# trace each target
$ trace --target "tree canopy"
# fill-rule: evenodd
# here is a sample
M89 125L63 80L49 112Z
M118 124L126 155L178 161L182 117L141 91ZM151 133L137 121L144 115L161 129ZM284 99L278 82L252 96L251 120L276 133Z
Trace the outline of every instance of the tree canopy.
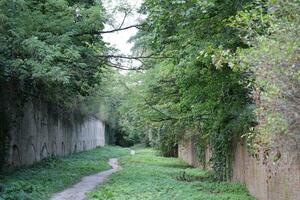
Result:
M75 97L88 95L91 89L100 83L104 67L105 62L97 57L108 50L102 39L101 35L93 35L89 34L77 35L78 34L93 31L98 31L104 29L105 15L103 7L98 1L88 1L82 0L74 1L60 0L56 1L46 0L38 1L34 0L26 1L19 0L15 1L3 0L0 4L0 51L1 77L10 82L21 91L27 94L41 95L45 100L68 107L72 107L75 103Z

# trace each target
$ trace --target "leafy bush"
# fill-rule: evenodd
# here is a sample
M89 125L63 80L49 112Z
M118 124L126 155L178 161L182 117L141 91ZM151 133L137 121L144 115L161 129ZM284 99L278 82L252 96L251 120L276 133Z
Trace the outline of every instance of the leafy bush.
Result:
M25 1L17 1L3 0L0 4L0 50L1 66L0 77L5 79L13 91L19 91L21 96L34 96L68 109L76 107L78 103L78 97L90 95L94 87L100 83L103 72L104 64L103 60L98 59L99 52L105 52L106 48L101 37L94 37L93 34L85 34L94 31L98 31L104 29L104 11L100 2L93 1L81 1L73 2L65 0L51 1L37 1L33 0ZM76 8L80 8L82 17L80 21L77 21L74 16Z
M297 109L299 101L299 75L300 67L299 63L300 59L299 54L300 42L299 44L300 18L300 9L298 0L280 1L258 1L251 9L246 12L242 12L237 16L233 22L233 26L237 27L244 33L242 38L252 46L248 49L239 49L236 56L237 68L253 74L254 78L253 83L254 90L252 95L256 102L257 107L256 111L259 123L248 137L248 140L251 147L270 145L274 139L281 135L289 137L298 134L300 128L298 124L300 111ZM262 33L259 28L254 25L260 24L266 27ZM251 16L260 16L259 19Z

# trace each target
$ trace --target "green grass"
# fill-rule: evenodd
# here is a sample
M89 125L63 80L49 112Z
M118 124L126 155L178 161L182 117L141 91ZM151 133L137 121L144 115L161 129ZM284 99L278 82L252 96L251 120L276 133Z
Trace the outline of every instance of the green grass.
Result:
M40 200L38 199L44 200L49 198L54 193L62 190L78 181L84 176L90 175L111 168L107 163L109 158L118 157L128 154L128 150L118 147L104 147L89 151L72 155L64 158L54 158L43 161L31 167L19 169L7 175L0 176L0 187L4 187L4 191L0 192L0 200Z
M121 158L120 162L123 168L124 169L112 175L107 183L99 188L95 191L89 194L89 199L94 200L103 200L107 199L116 200L151 200L155 199L160 200L190 200L194 199L201 200L253 200L254 198L250 196L243 185L231 183L221 183L214 180L212 173L204 170L190 168L180 160L173 158L166 158L158 156L157 152L151 149L141 149L133 156L126 156Z

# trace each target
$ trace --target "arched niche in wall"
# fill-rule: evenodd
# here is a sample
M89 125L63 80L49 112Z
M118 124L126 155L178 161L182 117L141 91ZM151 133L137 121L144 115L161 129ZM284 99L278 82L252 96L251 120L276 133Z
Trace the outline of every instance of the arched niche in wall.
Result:
M48 156L48 149L46 143L44 143L41 149L40 156L41 160L47 158Z
M28 164L31 164L37 161L37 157L36 146L35 148L34 144L30 143L27 145L27 158L25 162Z
M86 151L86 143L87 142L83 141L83 151Z
M37 161L37 155L38 155L36 151L36 146L34 144L34 138L31 136L27 141L26 147L26 151L25 153L24 151L25 155L24 154L22 158L24 163L25 164L32 164Z
M53 156L57 156L57 146L55 141L53 141L52 144L52 151L51 155Z
M75 143L73 151L73 153L77 153L78 152L78 148L76 143Z
M63 141L61 144L61 155L64 156L65 154L65 145Z
M81 150L81 142L80 141L76 143L77 145L77 151L80 152Z
M21 157L19 149L17 145L13 145L12 148L12 156L11 165L14 166L20 166L21 164Z

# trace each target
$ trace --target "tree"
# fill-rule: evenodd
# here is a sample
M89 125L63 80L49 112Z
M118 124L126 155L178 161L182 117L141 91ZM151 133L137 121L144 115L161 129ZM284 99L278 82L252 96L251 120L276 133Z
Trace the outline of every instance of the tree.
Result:
M104 26L105 16L102 5L93 1L69 1L65 0L53 1L49 0L37 1L33 0L27 1L10 1L2 0L0 6L1 15L0 40L1 76L5 78L7 82L18 88L21 93L40 96L47 101L63 106L72 107L76 102L77 96L86 96L93 87L99 84L105 63L98 59L98 55L107 51L107 48L102 40L101 35L87 35L75 37L72 34L87 31L98 30L102 30ZM76 11L80 10L81 18L77 20Z
M140 11L148 16L143 24L143 28L134 39L136 52L145 52L156 55L162 59L142 60L147 71L136 75L135 84L131 84L131 89L135 92L130 94L121 106L123 114L126 112L126 120L141 132L145 132L142 128L147 127L153 140L160 148L164 155L170 155L176 150L178 142L186 132L196 136L199 143L198 147L204 149L200 144L210 143L213 151L213 166L220 180L228 179L230 175L230 166L232 155L232 143L235 138L247 132L252 123L252 114L251 100L249 94L251 88L247 88L248 80L248 75L239 70L233 70L230 59L238 47L245 49L248 45L239 37L236 29L229 26L229 19L234 16L247 5L247 1L242 2L238 1L158 1L146 0ZM128 123L121 126L128 127Z

